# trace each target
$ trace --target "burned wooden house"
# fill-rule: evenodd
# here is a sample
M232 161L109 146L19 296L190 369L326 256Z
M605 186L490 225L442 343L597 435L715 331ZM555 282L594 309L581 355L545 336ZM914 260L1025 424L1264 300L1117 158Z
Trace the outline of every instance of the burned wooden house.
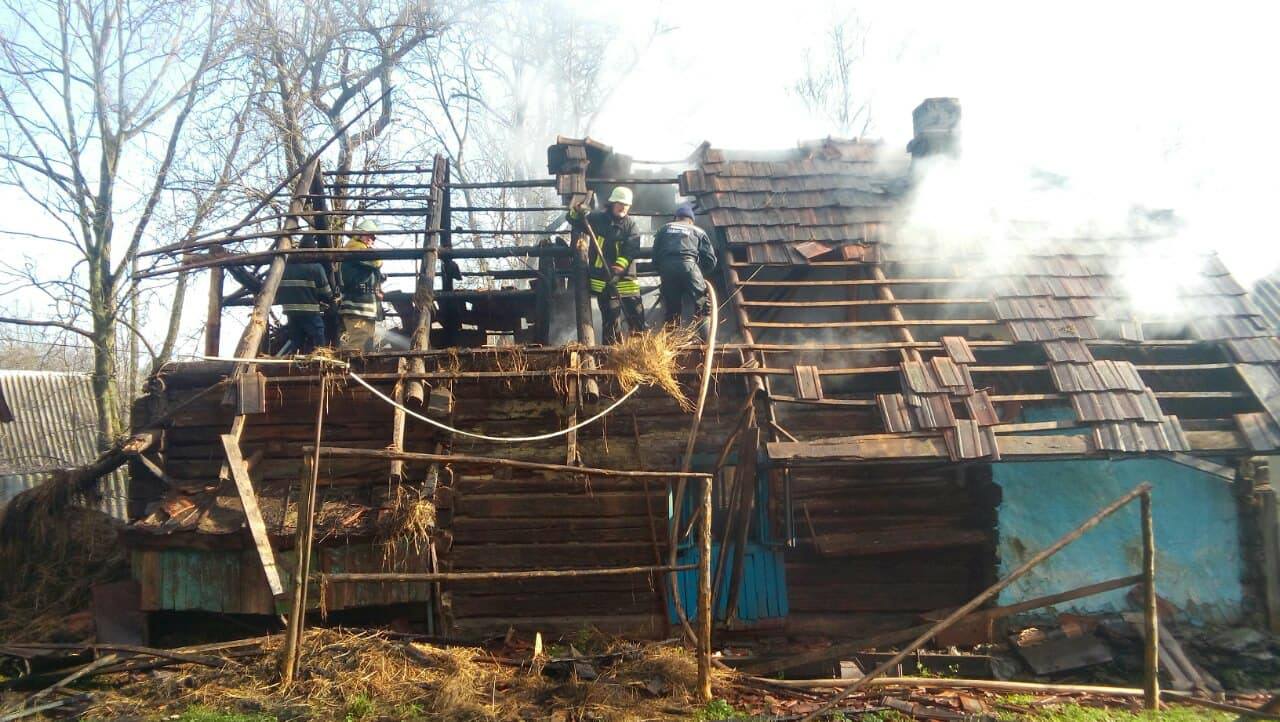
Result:
M666 635L681 609L696 610L693 566L704 556L690 538L698 478L677 475L683 464L713 479L711 570L716 625L727 632L851 637L910 626L930 611L958 606L1109 500L1143 480L1153 484L1161 595L1194 619L1280 621L1274 496L1256 460L1280 449L1280 344L1244 291L1212 254L1178 291L1186 306L1178 315L1146 315L1124 303L1113 262L1123 249L1160 246L1153 238L1044 238L1009 249L1004 263L900 232L913 192L913 160L954 151L958 105L938 98L919 107L909 157L877 143L828 139L769 154L701 147L682 170L648 169L594 140L559 139L549 149L549 178L515 182L458 182L440 157L431 168L382 169L335 179L314 162L291 177L288 212L257 216L235 233L167 248L177 267L212 272L207 360L169 364L154 377L134 416L155 441L132 465L130 545L144 610L274 614L304 545L315 607L368 620L409 619L436 633L473 637L514 628L550 632L593 626L632 635ZM718 345L710 356L714 382L692 445L689 412L654 387L626 393L589 317L582 243L560 225L483 227L484 211L547 213L595 189L603 197L615 184L637 188L636 215L662 219L682 196L696 200L700 221L720 246ZM389 325L409 340L406 348L315 358L282 359L268 327L270 299L286 257L335 262L358 256L379 258L411 287L387 292ZM1117 517L1003 592L1002 604L1133 574L1141 554L1133 524ZM387 242L375 250L338 249L344 213L388 216ZM554 203L480 207L469 191L542 187ZM235 304L254 307L235 353L218 345L219 317ZM707 347L685 348L678 376L694 396ZM1084 611L1124 606L1124 589L1074 602ZM599 574L521 577L517 572L594 570ZM315 249L294 248L304 232L322 239ZM316 519L312 540L298 533L308 515Z

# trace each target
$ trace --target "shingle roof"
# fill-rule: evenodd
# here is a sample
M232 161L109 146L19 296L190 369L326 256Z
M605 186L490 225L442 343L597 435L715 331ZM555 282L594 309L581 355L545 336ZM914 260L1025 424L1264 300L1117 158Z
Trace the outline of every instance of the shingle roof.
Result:
M1132 307L1119 271L1124 258L1162 252L1159 237L1035 238L964 252L936 243L898 238L897 220L910 199L909 174L889 175L877 166L878 144L830 139L763 156L704 149L701 165L680 175L681 192L695 196L728 249L727 260L741 286L729 292L746 301L746 332L770 345L768 366L788 367L790 356L854 341L869 349L882 341L886 350L874 358L828 355L823 377L831 404L855 401L872 406L881 426L860 433L941 434L953 460L999 455L992 428L1030 402L1069 408L1099 454L1185 451L1191 447L1179 416L1190 415L1201 428L1239 427L1241 448L1280 443L1280 373L1280 338L1216 255L1201 254L1198 267L1176 287L1180 307L1155 314ZM860 366L885 367L888 361L898 374L861 371L842 398L832 392L841 375ZM983 343L1003 350L984 356Z

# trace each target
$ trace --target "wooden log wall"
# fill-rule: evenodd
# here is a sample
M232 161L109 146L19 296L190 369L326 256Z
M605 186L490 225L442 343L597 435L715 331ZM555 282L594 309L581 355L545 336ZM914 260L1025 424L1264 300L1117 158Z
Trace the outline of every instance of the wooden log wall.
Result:
M443 476L437 492L437 546L441 571L520 570L656 565L666 560L667 486L661 481L628 479L583 478L562 474L468 467ZM595 626L608 631L654 637L667 633L659 581L647 575L570 579L442 584L445 629L466 637L503 632L510 626L549 633ZM140 428L167 417L155 460L184 493L207 493L215 482L222 460L217 434L225 433L235 410L222 406L222 392L201 393L228 369L215 363L173 366L137 408ZM295 498L304 446L312 444L318 388L314 381L279 381L280 377L312 376L316 369L265 365L267 413L250 416L241 443L277 549L291 548L290 528L277 524L286 492ZM604 420L578 431L577 443L584 465L620 469L678 469L691 417L665 395L646 388ZM559 390L545 378L460 379L454 382L454 427L495 436L537 435L565 427L569 410ZM322 435L324 445L384 449L391 441L392 408L350 380L333 391ZM387 461L323 458L320 473L321 500L341 497L376 512L387 486ZM726 378L709 401L697 452L712 460L737 417L742 401L740 382ZM565 462L565 438L508 444L456 436L453 453L555 463ZM129 536L135 549L150 554L168 549L236 549L250 543L246 533L211 534L206 532ZM135 472L135 518L173 491L139 467ZM340 597L330 595L331 610L387 599L402 602L404 596L360 589L387 585L344 584ZM409 418L403 445L410 452L435 452L436 428ZM320 549L372 542L366 526L347 534L316 532ZM511 369L512 359L463 358L467 370ZM387 571L379 558L352 557L346 571ZM620 394L615 385L601 378L602 405L581 409L580 418L594 413ZM360 367L367 374L394 373L395 359L370 359ZM225 613L243 595L208 593ZM406 461L406 479L424 479L426 464ZM261 614L262 602L254 595L252 606L237 611ZM393 380L373 382L389 395ZM241 575L207 576L206 584ZM231 488L220 490L218 496L235 495Z
M917 622L920 612L964 604L995 578L995 510L1000 500L988 466L927 468L885 467L855 470L793 471L792 488L798 548L788 552L786 569L791 613L787 625L791 633L830 636L861 636L905 627Z
M508 470L504 473L457 473L441 507L441 525L449 540L440 555L443 570L579 568L663 564L666 559L668 488L662 480L596 479ZM666 635L667 625L660 580L653 575L445 584L445 606L451 630L466 637L502 632L512 625L525 631L572 632L588 625L610 632L653 637ZM678 469L690 418L669 398L645 391L601 422L578 431L577 443L584 465L618 469ZM461 429L481 429L492 435L533 435L564 426L564 418L548 423L547 411L558 407L560 400L530 384L501 395L515 399L485 399L460 391L454 420ZM460 437L454 441L455 453L557 463L564 462L565 440L505 445ZM697 452L712 457L735 421L741 399L732 382L724 383L724 396L710 398ZM613 393L604 383L602 393Z

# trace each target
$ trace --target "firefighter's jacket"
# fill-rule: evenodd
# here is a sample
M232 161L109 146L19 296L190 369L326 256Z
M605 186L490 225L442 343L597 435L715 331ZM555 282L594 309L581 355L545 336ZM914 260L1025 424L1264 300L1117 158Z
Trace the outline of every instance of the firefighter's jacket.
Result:
M340 271L340 281L342 288L342 298L339 308L339 314L372 319L378 319L379 303L376 293L381 282L381 260L377 259L343 260ZM369 247L355 238L347 243L346 248L361 249Z
M677 259L687 259L695 261L704 274L709 273L716 267L716 254L708 234L701 228L691 223L677 222L673 221L666 224L655 234L653 250L653 261L656 266Z
M280 305L285 313L304 313L319 314L321 310L320 302L331 303L333 299L333 294L326 271L321 263L291 262L286 265L275 300L276 304Z
M615 265L623 267L622 273L614 277L618 294L625 297L639 295L640 289L637 280L635 259L640 250L640 234L634 220L628 216L618 220L607 209L589 213L586 218L595 234L604 253L604 259L600 258L595 243L589 243L590 281L592 293L603 293L612 273L611 268ZM569 213L569 220L580 230L586 230L575 210Z

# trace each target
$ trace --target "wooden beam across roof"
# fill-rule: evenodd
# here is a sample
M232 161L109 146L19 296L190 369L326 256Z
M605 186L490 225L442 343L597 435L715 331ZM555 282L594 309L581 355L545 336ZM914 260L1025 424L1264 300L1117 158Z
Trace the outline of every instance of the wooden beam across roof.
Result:
M769 459L785 465L843 465L868 462L900 462L946 460L950 459L947 446L941 435L876 435L838 437L798 442L773 442L766 445ZM1030 460L1040 458L1082 458L1099 456L1088 435L1021 435L999 434L997 442L1002 460ZM1235 431L1186 431L1193 453L1241 455L1253 454L1242 435Z

